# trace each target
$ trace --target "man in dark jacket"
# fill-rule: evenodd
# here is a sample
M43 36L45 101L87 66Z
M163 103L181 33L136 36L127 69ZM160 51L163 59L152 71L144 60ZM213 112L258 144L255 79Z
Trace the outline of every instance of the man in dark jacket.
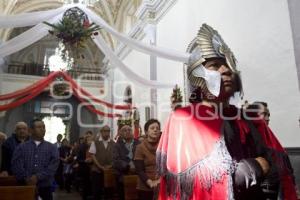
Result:
M123 175L131 173L135 172L134 171L134 166L133 162L134 154L136 147L139 142L138 140L134 139L133 132L132 128L130 126L126 125L119 130L119 132L120 136L115 146L114 145L113 158L113 167L115 171L116 175L117 188L119 197L119 199L124 199L124 190L123 179Z
M15 126L15 134L13 134L3 143L2 148L2 154L3 158L1 167L2 175L6 176L8 175L12 175L11 166L11 161L13 153L17 146L22 143L28 140L29 138L28 126L27 125L25 122L17 122Z

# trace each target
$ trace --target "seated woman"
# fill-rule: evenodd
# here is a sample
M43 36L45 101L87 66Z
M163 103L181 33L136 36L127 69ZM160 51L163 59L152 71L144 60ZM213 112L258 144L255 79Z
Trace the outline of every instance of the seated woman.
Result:
M134 159L135 168L137 173L139 177L137 186L138 194L139 199L144 200L152 200L154 195L154 190L157 186L159 184L159 180L156 171L156 151L161 134L159 121L155 119L150 119L145 123L144 129L146 136L142 143L137 146Z

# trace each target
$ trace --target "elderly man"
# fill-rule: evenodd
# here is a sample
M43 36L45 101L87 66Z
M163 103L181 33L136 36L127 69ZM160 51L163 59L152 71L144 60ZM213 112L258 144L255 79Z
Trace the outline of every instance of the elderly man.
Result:
M229 105L229 98L236 92L241 92L242 88L241 83L233 54L216 30L207 25L203 24L199 31L197 36L188 47L188 51L191 55L188 65L187 74L192 94L191 99L193 103L186 107L179 108L169 116L157 150L157 165L161 177L159 199L164 200L169 199L194 200L199 199L226 200L224 199L251 200L256 199L263 200L272 199L296 200L295 188L292 179L292 171L286 163L288 159L283 149L265 122L260 117L252 120L247 116L242 115L236 107Z
M17 122L15 126L15 133L10 136L5 142L2 146L2 150L3 160L1 167L2 174L3 176L12 175L11 166L11 161L13 153L16 148L19 144L23 143L29 139L29 133L27 124L25 122L19 121L21 122Z
M93 164L91 170L91 180L93 196L95 200L100 199L102 194L104 190L104 170L112 168L113 150L115 143L114 141L110 139L110 130L109 126L105 125L107 126L102 127L100 131L100 135L99 139L93 142L92 143L88 152L92 154Z
M133 162L134 154L136 147L139 142L138 140L134 139L133 131L131 127L127 125L124 125L119 131L119 135L120 135L114 148L113 155L113 168L115 169L116 175L117 188L119 197L120 200L124 199L123 176L124 174L128 174L130 171L134 171L134 166Z
M57 169L59 162L59 158L58 151L55 145L51 143L44 140L45 132L45 125L43 121L39 119L34 119L30 125L32 136L31 134L31 139L26 142L21 144L15 149L12 160L12 171L18 181L26 184L33 185L37 185L37 192L38 196L42 198L42 200L53 200L51 187L54 180L54 175Z

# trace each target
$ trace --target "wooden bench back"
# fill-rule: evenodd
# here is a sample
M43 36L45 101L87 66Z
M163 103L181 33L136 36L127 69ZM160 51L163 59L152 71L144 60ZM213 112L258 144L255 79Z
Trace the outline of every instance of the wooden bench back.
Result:
M104 172L104 187L107 188L114 188L116 185L116 180L115 175L113 169L105 169Z
M36 187L34 186L0 186L0 199L3 200L35 200L35 193Z
M14 186L18 185L16 178L13 176L9 176L7 177L0 177L0 186Z
M123 179L124 187L124 192L125 200L134 200L138 199L137 191L136 186L137 188L137 184L138 176L136 175L124 175Z

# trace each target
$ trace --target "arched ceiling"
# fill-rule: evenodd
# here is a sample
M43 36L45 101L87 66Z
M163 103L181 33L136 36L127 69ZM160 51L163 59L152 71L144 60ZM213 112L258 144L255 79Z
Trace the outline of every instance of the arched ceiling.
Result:
M138 8L142 2L142 0L0 0L0 12L5 15L11 15L20 13L52 9L60 7L66 3L74 3L81 2L89 6L90 10L91 9L105 20L109 24L120 32L125 32L124 27L126 27L126 21L128 14L135 12ZM115 48L116 42L109 34L102 31L101 35L102 34L107 42L111 45L112 48ZM2 29L0 32L0 37L3 40L7 40L11 32L11 29Z

